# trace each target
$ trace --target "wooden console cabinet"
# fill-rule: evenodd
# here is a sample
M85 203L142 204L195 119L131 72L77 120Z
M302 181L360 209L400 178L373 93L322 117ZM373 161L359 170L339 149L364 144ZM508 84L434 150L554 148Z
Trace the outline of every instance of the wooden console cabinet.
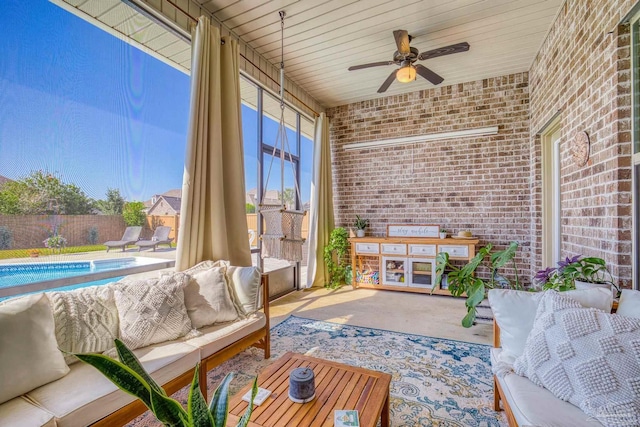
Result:
M446 239L414 237L409 238L387 237L350 238L351 248L351 256L354 288L365 288L391 290L446 295L451 295L447 288L443 289L439 286L434 289L436 275L435 260L438 253L447 251L451 260L458 260L466 263L475 256L475 249L478 239L444 238ZM366 278L377 270L379 284L370 283ZM443 279L443 288L447 285Z

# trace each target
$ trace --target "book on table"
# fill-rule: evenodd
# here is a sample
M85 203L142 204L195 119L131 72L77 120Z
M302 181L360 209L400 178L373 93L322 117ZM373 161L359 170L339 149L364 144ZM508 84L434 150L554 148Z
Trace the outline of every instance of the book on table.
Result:
M258 391L255 398L253 402L253 404L258 406L262 404L271 394L271 391L262 388L258 388ZM249 403L251 399L252 390L249 390L244 396L243 394L242 400L243 400Z
M335 410L334 415L334 427L360 427L359 419L357 410Z

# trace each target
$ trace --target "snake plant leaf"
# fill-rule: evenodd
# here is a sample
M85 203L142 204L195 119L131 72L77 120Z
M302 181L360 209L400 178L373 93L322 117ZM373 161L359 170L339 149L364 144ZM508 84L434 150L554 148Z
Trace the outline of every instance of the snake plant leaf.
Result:
M253 409L253 402L258 392L258 387L257 383L258 377L256 376L253 383L252 388L252 392L250 402L248 405L247 409L243 415L240 419L236 427L246 427L249 422Z
M212 415L209 411L207 405L206 400L202 394L199 385L199 370L200 364L197 364L189 393L187 407L189 418L189 425L192 427L215 427Z
M222 382L215 391L209 406L210 411L214 421L214 427L225 427L226 425L228 407L229 397L229 389L230 383L233 378L233 373L228 373L225 377Z
M80 360L92 366L102 373L103 375L122 390L138 398L150 409L152 409L151 394L150 387L139 374L124 364L101 354L73 354Z
M133 370L153 389L157 392L166 396L165 390L157 384L142 366L139 360L131 350L125 346L125 345L120 339L115 339L115 346L121 362Z
M151 389L151 403L152 405L151 410L159 421L168 426L185 427L189 427L189 416L179 402L163 394L157 392L153 389Z

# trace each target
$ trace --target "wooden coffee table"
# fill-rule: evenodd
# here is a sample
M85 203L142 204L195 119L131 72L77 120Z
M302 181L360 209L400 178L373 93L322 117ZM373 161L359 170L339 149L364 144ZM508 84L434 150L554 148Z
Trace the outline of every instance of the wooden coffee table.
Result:
M358 410L361 427L375 427L379 418L383 427L389 427L389 390L391 379L390 374L347 365L294 353L288 352L266 368L258 376L258 385L273 392L265 402L255 407L249 425L251 427L297 426L301 427L314 426L334 426L334 409L353 409ZM298 367L311 367L315 375L316 397L313 401L303 404L294 403L288 398L289 384L289 372ZM230 399L229 408L228 426L235 426L238 420L244 413L248 404L242 400L242 396L251 388L251 383Z

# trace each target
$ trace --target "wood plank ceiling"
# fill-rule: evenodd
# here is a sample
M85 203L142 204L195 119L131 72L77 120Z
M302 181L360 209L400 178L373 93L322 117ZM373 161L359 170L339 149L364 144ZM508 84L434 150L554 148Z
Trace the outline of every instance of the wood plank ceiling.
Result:
M380 97L376 91L396 66L392 65L353 71L346 70L351 65L391 60L396 47L392 32L397 29L406 29L414 38L410 45L423 51L466 41L472 46L468 52L430 59L420 62L445 78L441 86L527 71L532 62L564 0L272 0L268 1L248 0L193 0L209 11L248 44L274 64L280 62L280 27L278 10L286 11L284 48L285 68L287 76L325 106L334 106ZM416 81L408 83L394 82L385 95L409 92L434 87L431 83L419 77Z
M471 45L470 51L426 60L419 62L444 77L442 86L528 71L532 62L564 0L175 0L189 11L188 3L193 2L207 10L271 63L280 63L280 24L278 10L286 11L284 49L286 76L306 91L321 104L328 107L435 87L420 77L409 83L394 82L384 95L377 93L378 88L397 66L391 65L352 71L346 69L352 65L391 60L396 47L392 32L397 29L405 29L414 37L411 46L424 51L466 41ZM64 1L132 39L187 71L190 64L190 47L188 43L118 0L52 0L57 3Z

